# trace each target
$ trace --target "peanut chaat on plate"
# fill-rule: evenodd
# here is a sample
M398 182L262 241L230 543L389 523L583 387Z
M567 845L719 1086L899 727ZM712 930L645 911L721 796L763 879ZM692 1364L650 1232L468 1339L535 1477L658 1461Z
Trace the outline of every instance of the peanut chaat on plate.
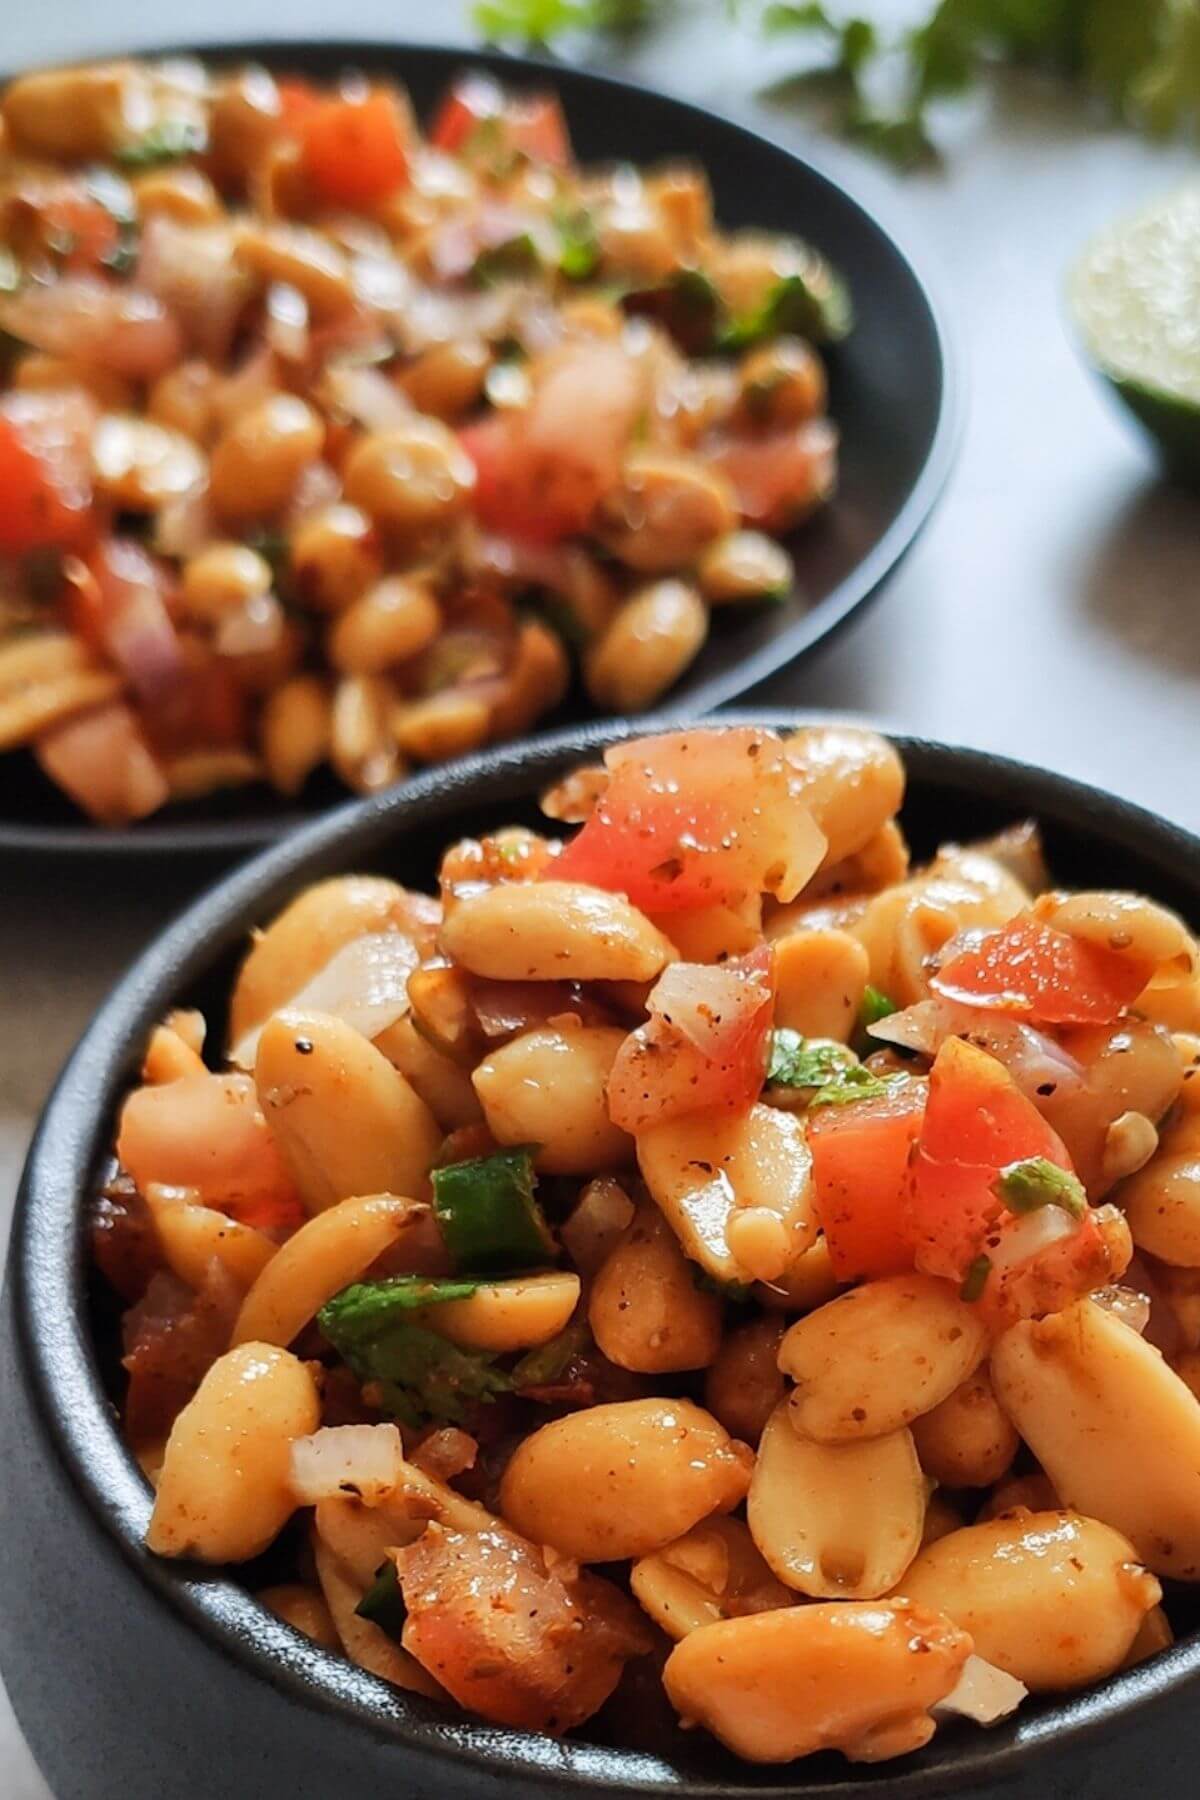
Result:
M520 734L563 699L576 667L589 700L606 713L642 710L679 678L706 640L711 609L778 598L792 589L792 559L778 539L831 494L837 448L818 349L850 328L848 294L821 256L799 239L717 228L703 169L579 166L558 101L548 93L507 94L480 73L463 76L422 135L401 87L351 75L329 90L250 67L221 72L179 59L52 70L16 79L0 97L0 751L28 745L49 777L95 820L127 823L169 802L263 779L292 796L327 762L353 790L374 791L419 764Z
M867 1762L919 1749L949 1716L990 1724L1025 1698L1095 1683L1172 1642L1160 1584L1200 1581L1200 969L1186 925L1150 898L1054 888L1031 823L912 867L901 827L902 763L873 732L823 725L783 738L759 729L692 730L620 744L543 797L553 836L517 827L446 849L436 898L363 874L313 885L256 935L231 989L227 1042L206 1066L204 1017L178 1010L156 1029L116 1133L117 1166L91 1217L95 1260L123 1301L124 1433L156 1491L146 1543L158 1555L270 1569L250 1581L265 1607L387 1681L511 1727L560 1735L616 1702L591 1728L628 1743L655 1706L755 1762L782 1763L827 1748Z

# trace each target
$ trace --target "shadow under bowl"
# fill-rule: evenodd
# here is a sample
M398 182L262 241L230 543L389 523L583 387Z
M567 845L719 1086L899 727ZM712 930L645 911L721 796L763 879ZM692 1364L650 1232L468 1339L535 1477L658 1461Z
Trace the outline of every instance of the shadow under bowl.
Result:
M40 1124L22 1181L0 1320L0 1661L17 1716L59 1800L257 1800L397 1793L419 1800L516 1800L516 1796L679 1795L681 1800L773 1794L816 1800L911 1800L937 1795L1114 1800L1140 1788L1163 1800L1193 1795L1200 1748L1200 1610L1184 1589L1170 1598L1180 1641L1151 1661L1078 1695L1033 1701L993 1732L951 1724L918 1756L877 1768L854 1768L829 1755L784 1769L745 1767L701 1733L672 1733L660 1746L629 1748L637 1721L615 1719L562 1743L482 1724L397 1691L296 1634L222 1573L152 1559L142 1547L151 1493L119 1435L103 1359L83 1228L84 1206L109 1153L115 1110L136 1073L147 1028L173 1003L203 1006L220 1042L229 983L248 932L311 881L349 870L376 870L417 886L431 884L443 844L512 821L537 822L537 796L546 784L618 739L647 730L644 722L584 726L429 773L389 795L342 809L242 868L198 901L142 955L108 999L64 1069ZM1031 815L1041 820L1054 875L1066 884L1140 888L1200 921L1200 841L1147 813L1067 779L977 752L898 738L910 775L902 821L918 856ZM804 721L796 714L743 715L787 730Z

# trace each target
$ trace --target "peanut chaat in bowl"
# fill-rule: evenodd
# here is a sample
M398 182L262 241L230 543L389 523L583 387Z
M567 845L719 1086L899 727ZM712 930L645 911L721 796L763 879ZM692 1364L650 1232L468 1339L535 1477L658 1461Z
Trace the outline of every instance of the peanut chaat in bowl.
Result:
M293 796L325 765L359 793L385 787L410 768L521 734L562 702L577 673L586 700L604 713L641 711L672 686L705 644L712 610L776 600L793 589L792 557L779 540L832 493L838 453L819 348L850 329L848 292L820 254L798 238L718 228L702 168L578 165L558 99L546 92L507 93L483 73L462 76L422 133L401 86L351 75L329 88L247 67L215 72L183 59L50 70L15 79L0 98L0 751L28 746L49 779L96 821L125 824L174 801L261 781Z
M156 1492L146 1542L157 1556L240 1565L265 1608L389 1683L510 1728L641 1743L643 1714L704 1729L744 1760L780 1765L825 1749L868 1763L916 1751L950 1720L960 1732L1010 1716L1024 1698L1084 1689L1172 1643L1171 1611L1200 1571L1200 967L1192 934L1173 912L1132 892L1057 889L1031 822L912 866L898 818L905 774L894 748L869 730L821 724L785 736L743 726L624 740L544 795L545 832L515 827L446 848L436 898L363 873L318 882L255 934L229 995L227 1043L207 1048L204 1016L178 1010L156 1028L117 1127L114 1170L91 1213L93 1256L123 1305L124 1434Z

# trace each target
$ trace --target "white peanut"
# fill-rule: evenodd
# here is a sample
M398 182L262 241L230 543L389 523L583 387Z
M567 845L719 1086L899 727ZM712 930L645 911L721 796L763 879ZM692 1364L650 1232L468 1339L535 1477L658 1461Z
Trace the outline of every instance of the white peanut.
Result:
M248 1291L234 1326L232 1344L255 1340L287 1347L330 1298L357 1279L426 1212L415 1202L383 1194L345 1199L314 1216L285 1242Z
M862 1443L827 1445L802 1437L794 1428L786 1404L779 1404L763 1431L747 1504L748 1523L756 1545L777 1577L790 1587L816 1598L868 1599L885 1594L899 1583L921 1544L927 1494L910 1431L904 1428Z
M525 1536L584 1562L603 1562L643 1556L675 1540L712 1513L732 1510L746 1493L751 1457L745 1446L733 1441L713 1417L687 1400L648 1399L605 1404L552 1421L524 1440L508 1463L501 1485L501 1510L508 1521Z
M717 1355L721 1342L722 1304L717 1295L699 1290L675 1235L655 1205L643 1204L596 1274L590 1294L588 1318L597 1345L609 1360L624 1368L650 1374L704 1368Z
M394 1194L420 1198L426 1191L428 1170L443 1138L435 1119L405 1079L370 1042L349 1025L331 1015L286 1008L268 1021L260 1037L255 1066L255 1082L260 1105L309 1212L319 1212L346 1198L367 1194Z
M780 1347L779 1367L797 1383L790 1405L799 1430L830 1444L873 1437L897 1430L944 1401L976 1368L986 1352L987 1336L977 1310L961 1299L953 1285L919 1273L867 1281L800 1320L786 1334Z
M1138 1564L1132 1544L1111 1527L1067 1511L1033 1513L1019 1511L953 1532L921 1552L900 1583L906 1599L943 1612L973 1638L977 1654L1024 1683L1032 1691L1063 1691L1102 1679L1121 1666L1145 1616L1160 1598L1159 1582Z
M571 882L504 883L461 899L442 926L441 943L447 955L474 974L501 980L652 980L676 956L668 939L620 895Z
M289 1477L291 1443L317 1429L321 1406L312 1372L285 1350L266 1344L244 1343L213 1363L195 1395L176 1419L169 1438L146 1542L153 1552L217 1563L245 1561L260 1553L273 1541L295 1508Z
M741 1758L758 1763L788 1763L823 1749L838 1749L851 1761L877 1762L918 1749L932 1738L936 1725L928 1710L952 1690L971 1651L971 1639L943 1616L896 1600L871 1604L802 1606L715 1623L690 1633L672 1652L662 1675L669 1696L685 1723L702 1724Z
M1041 1464L1063 1503L1124 1533L1149 1569L1184 1580L1200 1580L1200 1402L1151 1345L1111 1312L1084 1299L1064 1312L1014 1325L995 1343L991 1363L992 1378L1000 1404Z
M718 1281L774 1280L795 1264L813 1242L817 1231L811 1188L811 1160L802 1125L795 1117L759 1103L746 1114L719 1119L696 1114L649 1129L637 1138L638 1162L647 1185L688 1255ZM739 1250L762 1250L762 1242L738 1243L737 1223L749 1219L754 1238L764 1240L771 1254L771 1267L748 1267Z
M536 1143L535 1167L546 1174L586 1174L596 1169L619 1167L633 1161L633 1141L609 1120L606 1098L607 1079L626 1034L620 1028L584 1025L566 1017L558 1023L526 1032L494 1051L477 1066L471 1079L491 1132L500 1144Z

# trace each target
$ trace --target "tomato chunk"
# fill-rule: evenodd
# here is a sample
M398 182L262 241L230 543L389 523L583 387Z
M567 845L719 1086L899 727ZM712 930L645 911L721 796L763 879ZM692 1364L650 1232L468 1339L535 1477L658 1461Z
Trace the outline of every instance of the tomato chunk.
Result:
M771 431L753 438L722 437L701 452L710 466L720 472L732 486L744 520L771 531L784 531L830 496L835 482L837 437L833 427L824 419L811 421L795 429Z
M929 1099L914 1167L912 1222L916 1266L928 1273L963 1281L989 1232L1006 1213L993 1190L993 1184L1004 1167L1029 1158L1042 1158L1070 1172L1072 1164L1063 1142L994 1057L959 1038L949 1038L939 1051L930 1074Z
M401 118L391 97L383 92L372 92L361 98L328 99L298 111L302 169L321 199L333 205L355 208L385 199L407 182L408 162Z
M826 842L805 807L791 795L782 746L771 734L750 728L676 733L615 746L604 756L610 778L591 815L554 865L554 876L625 893L634 904L657 914L691 910L767 890L783 901L794 897L820 864Z
M808 1118L808 1140L812 1155L816 1203L835 1273L841 1282L898 1273L913 1268L914 1252L911 1217L912 1157L925 1112L927 1088L923 1081L911 1080L893 1084L886 1095L849 1104L813 1109Z
M1152 971L1149 966L1099 947L1027 916L986 938L977 948L962 951L945 963L932 979L931 986L947 999L1049 1024L1064 1025L1113 1023L1141 992Z
M11 393L0 402L0 553L19 554L36 549L77 547L89 531L90 482L87 460L87 440L95 415L81 395L67 393Z
M765 1076L774 1003L771 951L765 946L722 966L680 963L669 967L649 997L650 1022L624 1040L607 1083L610 1116L619 1127L635 1134L654 1124L692 1112L730 1112L748 1110L759 1096Z
M618 344L591 343L567 346L539 360L534 373L534 393L529 407L519 414L496 415L464 428L459 439L477 469L473 506L478 519L491 530L530 542L553 543L586 529L600 501L616 485L644 398L643 372Z
M393 1554L407 1610L402 1645L466 1708L498 1723L558 1735L590 1717L615 1688L626 1659L646 1652L653 1640L636 1606L612 1584L576 1566L549 1563L550 1554L501 1529L462 1534L432 1523L412 1545Z
M469 151L475 141L493 156L516 152L551 167L565 167L571 162L571 145L561 106L553 94L537 92L511 96L491 77L475 73L459 79L443 100L430 131L431 144L454 155ZM480 134L480 127L491 128Z

